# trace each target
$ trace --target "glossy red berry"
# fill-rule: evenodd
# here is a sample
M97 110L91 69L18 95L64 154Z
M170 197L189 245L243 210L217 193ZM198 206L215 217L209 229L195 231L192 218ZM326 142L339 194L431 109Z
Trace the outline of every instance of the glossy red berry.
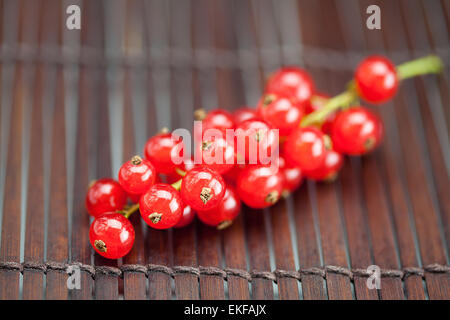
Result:
M241 202L234 188L227 185L224 197L220 204L215 208L211 210L205 211L199 211L197 214L198 218L204 223L208 225L217 227L217 229L221 230L231 225L233 220L237 217L240 212Z
M235 159L235 150L234 141L228 142L225 137L218 136L220 137L215 136L207 137L207 135L204 135L204 139L199 143L196 149L196 161L199 161L201 165L203 165L217 171L218 173L223 174L232 169L236 162Z
M355 81L356 87L361 97L367 101L376 104L380 104L392 98L395 94L397 90L399 82L395 66L390 60L382 56L370 56L362 61L357 68L355 74Z
M305 104L311 97L314 92L314 84L312 79L308 73L304 70L297 67L284 67L280 69L271 75L266 84L265 91L275 93L284 93L296 97L300 104Z
M250 207L259 209L268 207L278 201L283 190L284 182L283 176L277 166L270 166L254 165L252 166L248 166L240 172L236 186L238 195L243 202Z
M225 192L225 184L221 175L216 171L205 166L199 166L187 172L187 173L183 178L181 186L180 193L184 203L190 206L198 212L212 209L218 206L222 200Z
M330 98L329 96L321 93L316 93L311 97L310 101L306 104L305 109L305 114L309 114L318 110L319 110L324 107L326 103ZM319 129L323 132L327 134L330 134L332 124L336 116L337 112L331 112L327 117L323 123L319 126Z
M184 207L179 194L171 185L162 183L153 185L143 196L142 194L139 204L140 213L145 222L151 227L157 229L167 229L176 225L181 219Z
M304 128L298 128L289 135L284 144L284 156L288 162L296 165L302 170L314 170L323 165L325 158L326 150L327 148L325 135L320 131L313 127L308 127Z
M112 179L108 178L104 178L95 181L89 188L86 195L85 203L88 213L92 216L96 217L106 212L112 212L117 211L122 209L126 203L127 199L127 195L118 182Z
M205 111L202 109L198 109L195 114L195 118L198 120L202 120L202 130L203 132L208 129L217 129L223 131L227 129L233 129L235 125L234 126L233 116L228 111L220 109L211 110L205 114Z
M339 153L331 149L332 150L327 150L326 157L324 164L320 167L314 170L308 171L303 172L306 177L313 180L320 181L333 181L337 176L339 171L343 165L344 158L341 153Z
M248 107L242 107L238 109L236 109L233 113L233 119L234 123L236 126L244 121L252 119L257 119L258 115L256 109Z
M299 167L287 162L281 154L279 157L279 169L283 176L284 180L283 193L288 193L292 192L300 186L303 180L303 175L302 171Z
M181 228L191 224L194 219L196 215L195 211L189 206L184 206L182 216L178 223L173 227L176 228Z
M183 142L181 138L170 133L162 133L164 134L159 134L153 137L148 140L145 146L144 152L145 158L151 162L154 166L157 172L165 174L172 173L177 165L173 161L172 159L181 159L183 155Z
M274 130L270 124L262 120L254 119L252 120L247 120L239 124L236 128L235 134L236 136L235 142L237 158L237 163L242 164L244 159L246 164L267 164L270 162L272 153L278 148L278 136L276 130Z
M151 162L142 158L138 156L134 156L130 161L128 161L122 165L119 171L118 178L119 182L122 187L127 193L136 195L140 195L146 192L155 182L157 175L156 171L154 167Z
M274 128L279 129L279 136L285 136L291 133L294 129L298 127L304 114L304 111L295 98L283 93L272 93L268 92L262 97L258 104L258 114L266 121L271 124Z
M119 213L109 212L111 213L105 213L97 217L91 224L89 234L90 242L97 253L106 258L111 259L118 259L126 255L132 248L135 238L135 232L133 227L129 220Z
M351 155L361 155L369 152L376 148L380 143L384 134L384 128L382 120L375 114L363 107L353 107L339 113L334 122L331 136L335 150L339 152Z

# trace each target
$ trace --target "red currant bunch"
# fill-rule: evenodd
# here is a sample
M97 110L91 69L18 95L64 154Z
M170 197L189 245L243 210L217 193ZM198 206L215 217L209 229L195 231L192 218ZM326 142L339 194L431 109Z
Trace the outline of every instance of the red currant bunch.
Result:
M120 167L117 181L108 178L96 180L88 189L85 202L88 213L95 217L90 229L90 241L96 252L107 258L118 259L127 254L133 246L135 234L128 217L138 210L146 223L156 229L180 228L188 226L197 216L202 223L221 229L229 227L239 214L242 203L256 209L267 208L299 188L305 178L319 182L326 182L334 180L343 166L345 155L363 155L372 151L381 143L384 133L383 122L375 113L358 105L358 98L377 104L388 101L395 95L401 80L427 73L439 73L442 69L442 62L437 56L429 56L411 61L395 67L387 58L372 55L360 63L351 82L346 91L334 97L315 92L313 80L305 70L295 67L284 67L273 73L267 82L265 92L255 108L241 107L232 113L219 109L206 112L202 109L197 110L194 115L197 120L201 120L202 130L194 130L194 138L198 146L194 151L194 159L189 158L182 138L167 132L161 132L148 140L144 149L145 160L136 155ZM126 204L127 196L134 204Z

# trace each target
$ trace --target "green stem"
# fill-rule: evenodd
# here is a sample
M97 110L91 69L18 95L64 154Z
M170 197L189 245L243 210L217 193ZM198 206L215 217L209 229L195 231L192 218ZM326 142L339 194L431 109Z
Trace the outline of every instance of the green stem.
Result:
M179 179L179 180L172 184L171 185L172 187L179 191L181 187L182 181L182 179Z
M324 106L324 107L304 117L301 122L301 127L309 126L310 125L323 123L329 114L343 107L346 107L358 100L358 96L354 81L348 83L346 91L330 99ZM420 75L427 74L436 74L442 72L443 66L442 60L437 55L430 55L404 63L396 67L399 80L403 80Z
M397 67L397 72L399 80L403 80L420 75L427 74L436 74L442 72L443 66L442 60L438 56L434 55L429 55L424 57L410 61L404 63L398 66Z
M177 167L175 168L175 172L179 175L183 177L186 175L186 171L183 170Z
M308 115L302 119L301 123L301 127L305 127L314 124L321 123L325 120L328 115L342 107L351 104L358 96L354 90L349 90L351 91L346 91L328 100L326 104L320 109Z
M126 210L120 211L121 214L128 219L131 215L139 209L139 204L137 203L138 204L134 204Z

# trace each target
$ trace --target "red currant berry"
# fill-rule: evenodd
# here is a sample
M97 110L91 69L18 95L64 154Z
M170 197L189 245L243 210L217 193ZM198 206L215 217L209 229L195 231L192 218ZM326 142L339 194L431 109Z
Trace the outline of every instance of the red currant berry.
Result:
M217 229L221 230L231 225L233 220L237 217L240 212L241 204L240 200L236 192L233 187L227 185L224 197L222 201L217 208L211 210L205 211L200 211L196 214L202 222L208 225L217 227Z
M263 119L269 123L275 128L279 129L280 136L285 136L291 133L296 128L299 126L300 121L304 114L303 108L301 108L296 99L291 96L281 93L266 93L261 99L258 104L258 112L262 119Z
M188 171L186 175L183 178L180 191L183 202L191 207L198 212L212 209L218 206L222 200L225 192L225 184L221 175L216 171L204 166L200 166Z
M195 213L190 206L185 206L183 210L182 216L178 223L173 227L176 228L181 228L191 224L194 219L196 215Z
M339 171L343 165L344 157L339 153L331 149L327 151L326 156L325 162L324 162L323 166L311 171L305 171L303 172L306 177L313 180L320 181L331 181L335 180L337 176Z
M240 172L237 182L237 192L241 200L250 207L259 209L267 207L277 202L279 199L283 190L284 182L283 176L277 167L255 165L253 166L248 166Z
M96 181L90 186L87 192L85 201L86 209L90 215L96 217L103 213L108 212L112 212L117 211L122 209L126 203L127 199L127 195L118 182L112 179L108 178L104 178Z
M243 122L244 121L252 119L257 119L258 115L256 109L248 107L241 107L233 112L233 120L235 125L237 125Z
M288 194L292 192L300 186L303 180L303 176L302 172L300 168L294 165L289 163L285 160L283 156L279 156L279 169L284 177L284 182L283 193Z
M105 213L97 217L91 224L89 234L90 242L97 253L106 258L111 259L118 259L126 255L132 248L135 238L135 232L133 227L129 220L119 213L109 212L110 213Z
M314 84L312 79L309 74L305 71L297 67L285 67L280 69L270 76L267 82L265 90L267 92L280 93L284 93L296 97L300 104L305 104L311 97L314 91Z
M227 129L234 129L234 124L233 117L228 111L220 109L216 109L208 112L206 115L204 109L200 109L195 112L195 116L196 120L202 120L202 130L203 132L208 129L217 129L223 131Z
M330 98L329 96L321 93L317 93L311 97L310 101L306 104L305 109L305 114L309 114L315 111L319 110L324 107L326 103ZM332 124L336 116L337 112L333 112L328 115L326 119L319 127L319 129L323 132L327 134L330 134Z
M150 138L147 142L145 146L144 152L145 158L151 162L154 166L157 172L167 174L173 172L176 166L172 159L177 158L181 158L183 154L183 143L181 138L171 134L172 133L163 133Z
M288 162L296 165L302 170L314 170L322 166L325 159L326 149L326 139L324 134L316 128L310 127L298 128L289 135L284 144L284 156Z
M155 182L157 174L155 169L151 162L142 158L138 156L134 156L131 160L123 164L120 169L118 178L120 184L125 191L130 194L140 195L146 192Z
M239 124L236 128L236 136L235 141L237 160L240 161L240 157L243 157L246 161L246 163L255 164L268 164L268 162L271 158L272 153L278 148L278 137L275 131L270 124L262 120L252 119L254 120L247 120Z
M207 166L212 169L217 171L218 173L223 174L233 168L235 164L235 152L234 141L232 141L230 145L225 138L221 137L211 136L213 137L204 137L203 141L199 143L195 153L197 153L196 158L201 160L201 164Z
M351 155L361 155L370 152L380 144L384 134L384 128L382 120L378 116L367 109L359 106L360 107L353 107L339 113L334 122L332 130L332 139L334 148L339 152Z
M395 66L390 60L382 56L370 56L362 61L357 68L355 74L355 81L357 89L362 98L369 102L376 104L380 104L392 98L395 94L397 90L399 82Z
M171 185L160 183L152 186L148 191L148 192L141 196L139 204L140 213L145 222L151 227L157 229L167 229L176 225L181 219L183 211L183 205L179 193Z

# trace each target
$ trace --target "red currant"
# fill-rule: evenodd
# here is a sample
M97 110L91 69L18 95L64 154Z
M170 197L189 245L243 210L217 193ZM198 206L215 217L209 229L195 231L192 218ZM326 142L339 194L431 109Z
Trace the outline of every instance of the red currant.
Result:
M278 201L283 190L284 180L283 176L277 167L257 165L251 165L253 166L248 166L240 172L237 182L237 192L241 200L250 207L255 208L265 208L277 202Z
M244 121L252 119L257 119L258 115L256 109L248 107L241 107L233 112L233 120L235 125L237 125Z
M222 200L225 192L225 184L221 175L216 171L205 166L200 166L194 168L187 172L187 173L183 178L180 191L183 202L191 207L198 212L212 209L218 206Z
M241 203L239 198L236 192L233 187L227 185L224 197L222 201L218 207L211 210L205 211L200 211L196 214L202 222L208 225L217 227L218 230L224 229L232 224L232 221L238 216L241 207Z
M326 103L330 98L329 96L321 93L316 93L315 95L311 97L310 101L306 104L305 109L305 114L309 114L320 109L324 107ZM319 126L319 130L320 128L322 132L328 134L331 132L331 127L334 120L336 116L337 112L331 112L327 117L323 123Z
M279 155L279 169L284 177L284 182L283 193L288 194L298 188L301 184L303 180L303 176L302 172L300 168L286 161L283 156Z
M265 92L269 92L278 93L284 93L296 97L300 104L305 104L311 97L314 91L314 84L312 79L308 73L300 68L291 66L292 67L284 67L280 69L270 76L266 84Z
M236 128L236 137L235 142L238 164L242 156L246 161L246 163L255 164L267 164L272 154L278 147L278 137L275 130L266 121L254 119L252 120L247 120L239 124Z
M151 162L142 158L138 156L134 156L131 160L127 162L122 165L119 171L119 182L122 187L127 193L136 195L140 195L146 192L155 182L157 174L155 169Z
M190 206L184 206L184 207L181 219L179 221L174 227L175 228L181 228L186 226L190 224L194 219L196 215L195 210L194 212Z
M183 143L181 138L171 134L172 133L163 133L150 138L147 142L145 146L144 152L145 158L151 162L154 166L157 172L166 174L174 172L176 165L173 161L172 158L181 158L183 154Z
M304 114L303 109L293 97L282 93L272 93L268 92L262 97L258 104L258 112L261 117L275 128L279 129L280 136L285 136L291 133L296 128L299 126L300 121Z
M149 226L158 229L167 229L176 225L181 219L183 211L183 205L179 193L170 185L161 183L153 185L143 196L142 194L139 204L140 212L142 217Z
M220 137L215 136L209 137L205 134L202 142L198 144L196 151L198 159L201 159L201 164L209 167L217 171L218 173L223 174L233 168L235 164L235 152L234 141L232 141L230 145L224 137L218 136Z
M109 212L110 213L105 213L95 218L90 227L89 237L91 244L97 253L106 258L111 259L118 259L126 255L132 248L135 238L135 232L133 227L129 220L119 213Z
M397 90L399 82L395 66L390 60L382 56L370 56L362 61L357 68L355 74L355 81L357 89L362 98L371 103L380 104L392 98L395 94Z
M326 149L326 136L320 131L313 127L307 127L305 128L298 128L289 135L284 144L284 154L287 161L297 166L302 170L314 170L322 166L325 159Z
M122 209L126 203L127 199L127 195L118 182L112 179L108 178L104 178L96 181L90 186L87 192L85 201L86 209L90 215L96 217L103 213L108 212L112 212L117 211Z
M363 107L359 106L360 107L353 107L339 113L334 122L331 135L334 147L336 151L351 155L361 155L370 152L380 144L384 134L384 128L382 120L375 114Z
M205 114L203 109L201 109L196 111L195 116L197 120L202 120L202 130L203 132L208 129L217 129L223 131L227 129L233 129L235 125L234 124L233 117L227 110L217 109L210 111L206 114Z
M337 176L339 171L343 165L344 158L341 153L339 153L331 149L332 150L327 150L326 157L324 164L320 167L314 170L308 171L303 172L306 177L313 180L322 181L333 181Z

